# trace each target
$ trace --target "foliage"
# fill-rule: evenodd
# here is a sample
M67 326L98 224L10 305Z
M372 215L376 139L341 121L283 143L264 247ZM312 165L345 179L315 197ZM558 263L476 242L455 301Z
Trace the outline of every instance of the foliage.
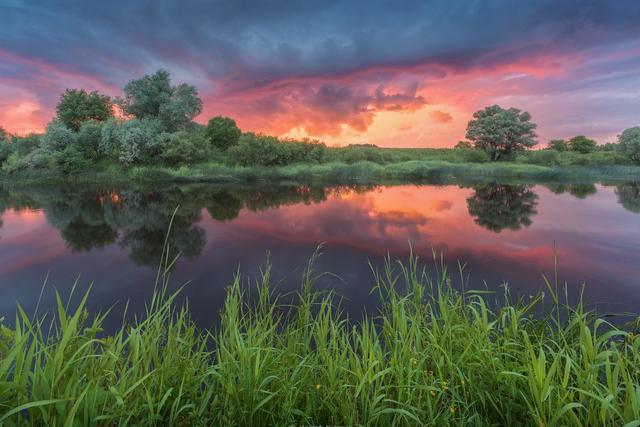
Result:
M640 127L635 127L624 130L619 136L619 145L622 152L631 159L635 162L640 162Z
M508 155L513 152L520 151L533 147L537 143L535 131L536 124L532 123L530 114L515 108L504 109L496 104L475 112L472 120L468 123L466 137L473 142L475 147L487 151L490 155L492 160L498 160L502 156Z
M4 409L0 419L3 424L205 425L631 425L640 417L640 404L637 389L640 379L640 339L634 330L623 330L585 311L580 302L570 308L547 280L547 299L539 293L527 301L512 302L507 288L504 295L488 295L486 290L458 292L445 266L437 262L429 270L412 257L404 264L395 264L388 258L384 271L374 271L374 290L381 300L380 314L374 319L364 318L356 323L346 317L333 295L313 292L313 261L303 273L302 287L294 305L274 294L270 281L270 268L267 264L255 294L242 286L240 276L229 287L217 330L209 332L196 328L186 306L177 306L176 295L165 295L163 282L149 304L146 316L106 337L102 331L106 315L90 317L85 312L86 295L71 312L59 296L55 321L35 320L19 309L14 330L1 329L0 398Z
M322 143L314 141L304 140L300 141L290 140L280 140L275 137L250 133L246 133L241 136L238 144L228 150L230 163L242 166L273 166L286 165L301 162L318 163L322 162L326 154L326 146Z
M51 156L50 165L64 175L76 175L82 173L88 168L90 164L81 150L77 145L69 145L61 151L57 152Z
M26 136L14 136L12 139L12 151L15 155L19 157L23 157L30 153L40 146L41 142L41 136L37 134L30 134Z
M47 125L46 130L41 139L43 147L50 152L62 150L67 146L76 143L77 139L77 134L68 127L60 120L55 119Z
M219 116L210 119L206 127L206 136L207 138L213 146L221 150L225 150L237 144L241 135L241 132L233 119L226 117Z
M77 144L80 151L85 159L98 160L100 155L100 147L102 131L102 125L97 122L91 121L83 123L77 135Z
M176 166L193 164L206 160L210 151L210 144L201 132L193 133L182 131L173 133L162 133L157 137L159 141L160 149L159 159L164 163L170 166Z
M475 188L474 194L467 199L468 210L470 215L475 218L477 224L491 231L498 233L504 229L517 230L523 226L528 227L531 223L531 218L537 214L536 208L538 196L527 185L511 185L490 184Z
M0 127L0 165L6 161L9 156L12 152L12 147L10 137L3 128Z
M615 192L618 197L618 202L626 209L632 212L640 213L640 181L630 182L631 183L620 184L616 186Z
M578 135L570 139L568 143L569 148L573 151L584 154L591 153L595 151L597 146L597 142L582 135Z
M119 127L117 133L119 162L126 166L148 162L161 152L160 145L157 138L161 132L162 126L157 119L147 118L143 119L135 119L123 122Z
M183 84L172 86L169 73L163 70L159 70L151 75L146 75L139 79L135 79L126 84L123 90L125 97L117 101L125 113L133 116L138 119L158 119L163 126L162 130L170 132L185 129L192 119L202 111L202 102L197 95L197 91L194 86Z
M547 149L552 150L554 150L560 152L564 152L568 150L568 145L566 141L562 139L552 139L554 140L550 140L547 146Z
M77 132L83 123L90 120L102 122L113 116L113 108L111 100L108 96L102 95L95 91L89 93L83 89L66 89L62 95L56 107L57 117L65 126L72 130Z

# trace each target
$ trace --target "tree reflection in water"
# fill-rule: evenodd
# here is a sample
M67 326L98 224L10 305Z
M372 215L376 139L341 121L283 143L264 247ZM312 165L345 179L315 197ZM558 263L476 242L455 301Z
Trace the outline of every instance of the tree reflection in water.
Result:
M635 181L637 182L633 182L622 184L616 185L615 192L618 197L618 202L626 209L632 212L640 213L640 181Z
M277 186L257 188L242 187L234 188L206 185L174 186L158 191L141 188L110 189L81 191L67 187L31 188L19 191L0 191L0 215L6 208L23 209L42 209L49 223L60 231L67 247L74 252L84 252L114 244L129 249L131 259L138 264L155 267L161 257L167 231L171 222L171 232L168 238L169 256L173 257L178 255L190 259L198 257L206 243L205 231L197 224L201 219L201 212L205 207L214 220L227 221L236 218L243 208L255 212L274 207L302 203L309 204L324 201L330 193L337 193L347 188L351 191L364 192L374 187L368 186L327 188L322 186Z
M536 208L538 201L538 197L528 185L506 185L493 183L474 188L474 194L467 199L468 212L474 219L477 224L491 231L498 233L504 229L517 230L524 226L530 226L532 217L537 214Z

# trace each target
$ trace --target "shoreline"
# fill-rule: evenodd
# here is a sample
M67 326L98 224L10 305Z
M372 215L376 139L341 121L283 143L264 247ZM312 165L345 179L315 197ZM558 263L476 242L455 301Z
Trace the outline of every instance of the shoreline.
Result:
M174 169L165 167L143 166L128 169L114 168L97 172L69 175L46 171L28 171L12 174L0 173L0 185L26 185L91 184L174 183L212 183L227 184L268 183L279 184L283 183L346 184L358 183L395 184L426 183L489 182L493 181L527 183L564 182L619 182L640 180L640 166L620 165L551 167L510 162L492 163L457 163L441 161L415 161L381 164L364 161L353 163L343 163L339 162L314 164L302 163L283 166L259 167L231 167L219 164L202 164Z

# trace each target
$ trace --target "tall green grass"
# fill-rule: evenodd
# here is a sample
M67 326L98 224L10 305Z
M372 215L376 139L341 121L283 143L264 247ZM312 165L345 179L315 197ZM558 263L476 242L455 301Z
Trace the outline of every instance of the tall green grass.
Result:
M482 290L460 290L452 284L452 275L435 255L433 267L425 268L414 255L405 264L388 260L383 271L374 271L371 287L380 296L380 311L356 321L345 316L335 295L314 290L313 258L303 275L300 291L294 301L280 297L271 285L269 266L265 267L257 288L244 286L239 275L229 287L218 327L210 331L198 329L190 319L188 305L176 303L176 295L164 291L171 262L159 274L159 287L143 316L108 335L101 330L106 313L91 317L85 312L86 295L72 311L58 295L57 312L50 318L34 319L18 308L14 328L2 330L0 345L0 424L9 425L309 425L640 425L640 339L632 332L615 327L585 311L581 303L570 306L561 301L556 284L548 283L546 309L543 294L513 301L507 288L499 296Z

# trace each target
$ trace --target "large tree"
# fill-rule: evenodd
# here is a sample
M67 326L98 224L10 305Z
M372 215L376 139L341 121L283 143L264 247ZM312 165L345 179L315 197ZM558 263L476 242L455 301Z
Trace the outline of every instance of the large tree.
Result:
M504 109L497 105L493 105L474 113L473 118L468 124L466 138L472 141L475 147L486 151L494 161L503 156L532 147L537 143L535 131L537 125L531 122L530 114L515 108Z
M618 136L620 148L622 151L624 153L635 162L640 162L640 126L626 129Z
M202 102L198 95L195 87L184 83L176 86L172 86L169 73L164 70L159 70L151 75L146 75L139 79L131 80L124 88L124 98L117 101L125 113L140 119L158 119L162 124L165 130L171 132L184 129L202 110Z
M83 89L66 89L56 107L57 117L63 124L74 131L78 131L83 123L90 120L98 121L102 122L113 116L113 108L111 99L108 96L100 94L96 91L88 92Z
M213 118L208 122L205 133L207 138L212 145L222 150L225 150L230 147L237 144L241 135L241 132L233 119L226 117L218 116Z

